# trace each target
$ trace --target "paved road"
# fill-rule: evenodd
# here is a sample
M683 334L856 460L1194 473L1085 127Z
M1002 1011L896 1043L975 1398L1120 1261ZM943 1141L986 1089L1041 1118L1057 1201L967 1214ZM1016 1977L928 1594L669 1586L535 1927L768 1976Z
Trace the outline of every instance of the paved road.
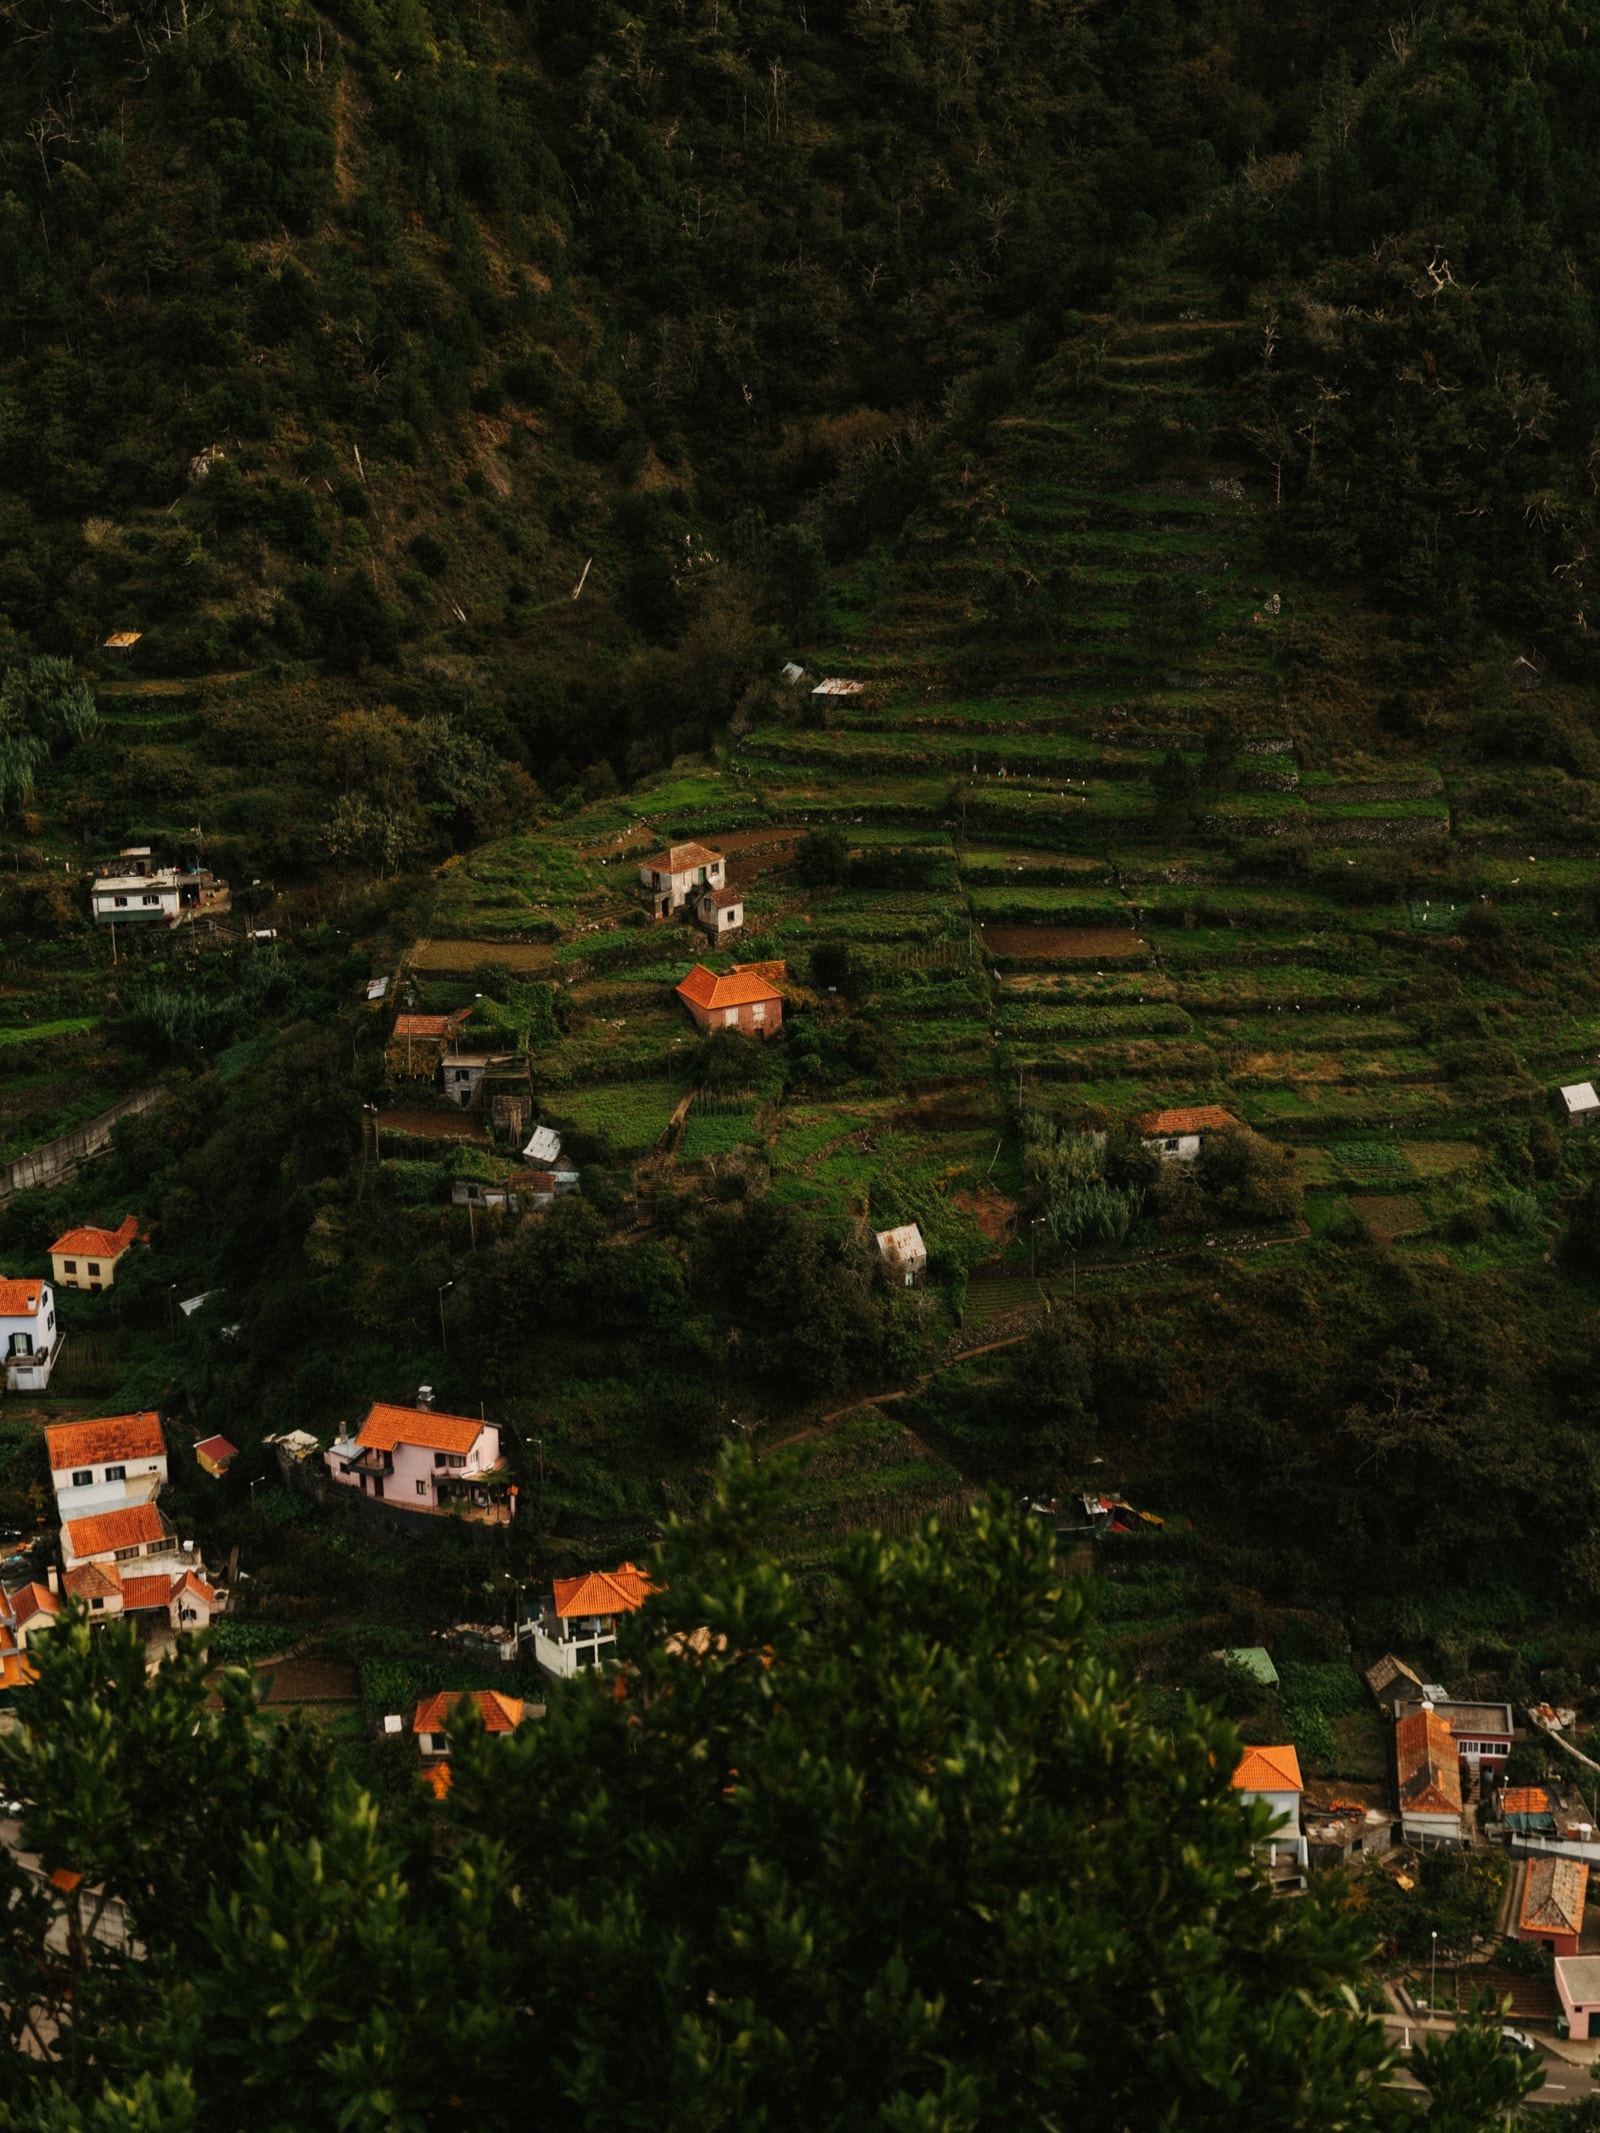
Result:
M1540 2055L1546 2076L1544 2084L1527 2100L1534 2106L1566 2106L1600 2092L1590 2077L1587 2066L1574 2063L1542 2043ZM1404 2066L1405 2053L1428 2031L1428 2025L1406 2021L1401 2016L1385 2016L1385 2026L1391 2040L1402 2052L1402 2068L1393 2085L1423 2095L1425 2090ZM1439 2031L1447 2031L1453 2024L1439 2023Z

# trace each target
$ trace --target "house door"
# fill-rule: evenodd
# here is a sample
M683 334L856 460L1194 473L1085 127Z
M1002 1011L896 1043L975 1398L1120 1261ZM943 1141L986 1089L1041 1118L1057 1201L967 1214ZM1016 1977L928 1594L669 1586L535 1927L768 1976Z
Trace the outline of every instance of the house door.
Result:
M24 1357L31 1356L33 1352L32 1336L24 1332L15 1332L9 1337L8 1352L12 1357Z

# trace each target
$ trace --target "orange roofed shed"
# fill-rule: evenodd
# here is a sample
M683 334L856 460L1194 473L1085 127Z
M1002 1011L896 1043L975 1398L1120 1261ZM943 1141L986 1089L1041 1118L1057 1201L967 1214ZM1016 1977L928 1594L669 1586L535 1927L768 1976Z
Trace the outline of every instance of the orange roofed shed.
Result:
M1237 1126L1238 1121L1221 1106L1204 1105L1169 1109L1143 1114L1134 1120L1135 1129L1167 1159L1192 1160L1198 1155L1203 1135L1208 1132L1225 1131Z
M785 964L781 961L738 966L723 976L697 963L674 990L700 1029L736 1028L744 1034L766 1038L781 1028L783 1012L782 984L786 974Z
M456 1691L438 1693L419 1702L415 1710L412 1728L425 1763L447 1757L450 1751L447 1727L451 1716L464 1699L475 1705L486 1732L497 1736L514 1732L522 1723L526 1708L523 1700L495 1691Z

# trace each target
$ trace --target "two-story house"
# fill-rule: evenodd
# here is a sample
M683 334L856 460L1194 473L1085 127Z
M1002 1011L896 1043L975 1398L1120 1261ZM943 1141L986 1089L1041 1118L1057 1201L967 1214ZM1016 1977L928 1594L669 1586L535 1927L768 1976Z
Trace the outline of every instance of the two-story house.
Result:
M64 1520L82 1519L102 1511L152 1503L168 1477L168 1459L159 1414L153 1410L50 1426L44 1432L59 1516Z
M64 1232L49 1248L54 1278L58 1286L98 1293L113 1286L119 1262L139 1236L138 1218L130 1213L114 1231L88 1225Z
M1289 1862L1303 1871L1307 1865L1307 1845L1302 1825L1301 1807L1304 1788L1295 1747L1291 1744L1246 1747L1231 1783L1245 1804L1261 1803L1271 1809L1275 1827L1261 1848L1270 1868Z
M114 1564L120 1569L125 1564L158 1561L171 1572L179 1569L183 1553L176 1529L153 1501L64 1520L60 1531L63 1566L68 1573L85 1563Z
M463 1516L476 1522L508 1522L515 1510L515 1490L501 1453L498 1427L481 1420L436 1412L431 1406L405 1407L376 1402L358 1433L333 1444L323 1456L332 1479L365 1497L405 1511Z
M726 888L725 858L720 852L694 842L674 845L644 861L639 868L639 893L654 918L666 919L698 899L702 891Z
M594 1571L578 1577L555 1580L549 1602L531 1626L535 1657L542 1670L558 1678L568 1678L615 1656L617 1620L641 1607L658 1587L636 1566L626 1561L614 1571Z
M57 1336L54 1294L49 1284L31 1277L18 1280L0 1280L0 1350L4 1356L7 1388L14 1392L46 1390L61 1344Z

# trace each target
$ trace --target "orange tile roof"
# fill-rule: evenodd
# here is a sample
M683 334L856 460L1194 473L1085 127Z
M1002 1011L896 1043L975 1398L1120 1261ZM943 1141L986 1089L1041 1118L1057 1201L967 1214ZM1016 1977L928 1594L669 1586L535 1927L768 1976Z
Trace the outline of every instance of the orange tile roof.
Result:
M123 1577L122 1588L125 1610L138 1610L159 1608L166 1609L169 1605L172 1593L172 1576L168 1573Z
M1563 1858L1537 1858L1529 1862L1519 1922L1519 1930L1563 1934L1582 1934L1589 1869L1587 1863Z
M208 1606L214 1604L216 1595L215 1587L192 1570L184 1571L176 1589L195 1594Z
M1395 1746L1401 1811L1459 1816L1462 1810L1458 1753L1449 1724L1432 1709L1412 1712L1395 1725Z
M56 1472L133 1458L163 1457L166 1449L158 1411L150 1410L47 1427L45 1433L51 1469Z
M783 998L772 978L774 973L781 978L785 970L782 962L762 965L743 966L723 977L697 963L674 990L684 1000L705 1010L733 1007Z
M422 1780L431 1790L437 1800L443 1801L450 1791L452 1780L452 1774L448 1761L438 1761L421 1772Z
M1164 1137L1193 1134L1208 1130L1224 1130L1238 1125L1237 1119L1217 1104L1196 1107L1171 1109L1144 1114L1134 1121L1136 1128L1143 1134L1153 1137Z
M108 1597L122 1592L122 1580L116 1564L89 1563L65 1572L64 1588L68 1597L79 1598Z
M37 1315L42 1284L36 1278L0 1280L0 1317L11 1318Z
M482 1421L420 1409L375 1402L355 1441L364 1448L391 1452L400 1444L464 1455L470 1453L485 1425Z
M67 1231L49 1247L50 1254L58 1254L91 1257L103 1260L115 1260L138 1236L138 1217L128 1214L115 1231L94 1227L80 1227Z
M1233 1788L1253 1792L1304 1791L1296 1748L1291 1744L1280 1745L1247 1747L1231 1780Z
M163 1539L164 1529L161 1514L154 1503L146 1503L67 1522L65 1527L70 1553L81 1558Z
M60 1599L46 1587L36 1582L31 1582L8 1596L12 1617L18 1623L24 1625L41 1614L54 1615L60 1612Z
M237 1456L238 1448L219 1434L197 1442L194 1448L197 1458L208 1458L218 1464L225 1464Z
M418 1703L413 1720L413 1733L430 1734L444 1731L449 1717L465 1697L476 1705L487 1732L497 1735L514 1731L523 1720L524 1701L495 1691L454 1691L438 1693Z
M1503 1814L1542 1814L1550 1811L1550 1799L1547 1791L1540 1787L1503 1788L1500 1797L1500 1806Z
M723 853L694 842L674 845L640 862L642 869L664 873L681 873L720 863Z
M615 1572L595 1571L574 1578L555 1580L553 1588L556 1615L563 1619L598 1616L607 1616L636 1611L658 1588L649 1577L630 1562L624 1562Z

